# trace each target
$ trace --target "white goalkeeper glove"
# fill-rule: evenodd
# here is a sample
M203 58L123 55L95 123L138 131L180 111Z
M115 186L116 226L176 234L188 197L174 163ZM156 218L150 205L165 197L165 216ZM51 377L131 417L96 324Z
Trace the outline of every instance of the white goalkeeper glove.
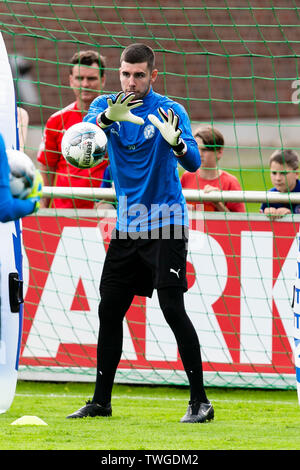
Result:
M140 106L143 104L143 100L134 100L134 93L130 93L126 95L122 92L119 92L116 96L114 101L110 98L107 99L108 108L103 112L97 116L97 122L100 127L104 128L110 125L116 121L128 121L140 125L144 124L144 120L142 118L135 115L131 113L131 110Z
M184 141L180 137L182 130L178 126L179 120L179 116L174 113L173 109L169 108L167 114L161 107L157 109L163 121L160 121L154 114L149 114L148 117L151 123L158 128L162 136L169 144L172 148L176 156L181 156L186 153L187 147Z
M35 174L34 183L31 191L27 197L25 198L35 203L34 209L34 213L38 211L40 207L40 200L42 196L43 182L43 180L41 174L39 170L36 170Z

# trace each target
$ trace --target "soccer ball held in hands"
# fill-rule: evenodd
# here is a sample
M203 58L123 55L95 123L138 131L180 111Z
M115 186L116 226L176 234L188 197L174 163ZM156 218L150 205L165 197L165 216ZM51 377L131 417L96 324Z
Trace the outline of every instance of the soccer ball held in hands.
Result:
M106 152L107 138L103 130L94 124L86 122L81 122L70 127L64 134L61 145L62 153L67 162L73 166L82 169L94 167L98 165L104 160Z
M30 194L34 185L35 180L36 176L36 169L34 164L30 157L24 153L20 151L13 149L7 149L6 153L7 153L8 162L10 170L9 179L9 183L11 192L14 197L20 199L26 199Z

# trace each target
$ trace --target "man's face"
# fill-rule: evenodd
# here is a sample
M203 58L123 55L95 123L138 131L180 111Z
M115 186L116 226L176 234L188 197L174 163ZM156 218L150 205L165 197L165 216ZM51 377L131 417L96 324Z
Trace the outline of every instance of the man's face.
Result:
M135 99L141 99L149 93L151 85L156 81L158 71L155 68L151 73L148 67L147 62L137 63L133 64L123 61L119 70L120 74L120 81L122 90L126 95L132 91L135 95Z
M104 86L105 82L105 77L100 77L99 65L95 62L92 66L74 65L72 72L69 77L70 85L74 92L77 101L83 108L88 108L91 103L100 93Z

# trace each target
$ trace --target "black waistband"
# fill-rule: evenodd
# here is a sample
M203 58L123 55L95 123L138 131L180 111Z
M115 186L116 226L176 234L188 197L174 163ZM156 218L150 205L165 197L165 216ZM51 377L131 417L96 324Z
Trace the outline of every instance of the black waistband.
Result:
M139 239L181 239L183 238L188 239L189 228L187 226L179 225L169 225L161 227L149 231L133 232L126 232L120 231L116 229L112 235L112 238L121 239L130 239L134 240Z

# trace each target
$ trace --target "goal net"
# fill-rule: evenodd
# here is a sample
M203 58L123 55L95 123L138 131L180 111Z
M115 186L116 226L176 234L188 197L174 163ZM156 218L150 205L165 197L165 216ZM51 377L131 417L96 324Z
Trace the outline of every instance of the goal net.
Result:
M287 148L298 151L300 81L298 77L300 42L298 38L300 11L296 1L248 0L170 0L80 0L29 1L5 0L0 3L0 30L6 45L14 78L17 105L27 111L29 118L23 149L35 162L48 118L74 101L74 93L69 84L70 57L76 52L92 48L106 58L106 83L101 93L119 92L119 54L132 42L143 42L154 48L159 75L154 90L181 103L188 112L194 130L200 125L212 125L223 134L225 141L224 152L218 164L219 172L231 173L240 185L245 212L229 212L210 210L190 213L190 239L187 269L189 290L186 296L186 309L196 328L201 344L206 385L257 387L294 388L296 384L293 351L293 328L292 289L297 267L297 235L300 219L296 212L274 220L260 213L261 198L246 197L248 192L256 191L266 196L271 186L269 157L275 150ZM99 294L98 287L106 251L115 222L115 209L112 203L107 209L43 209L36 215L23 219L24 260L24 312L23 335L20 363L20 378L93 381L95 376ZM151 299L136 296L124 322L123 355L117 372L117 381L136 383L187 384L174 337L164 321L155 292ZM71 198L88 198L76 188L71 188ZM57 188L46 187L49 196Z

